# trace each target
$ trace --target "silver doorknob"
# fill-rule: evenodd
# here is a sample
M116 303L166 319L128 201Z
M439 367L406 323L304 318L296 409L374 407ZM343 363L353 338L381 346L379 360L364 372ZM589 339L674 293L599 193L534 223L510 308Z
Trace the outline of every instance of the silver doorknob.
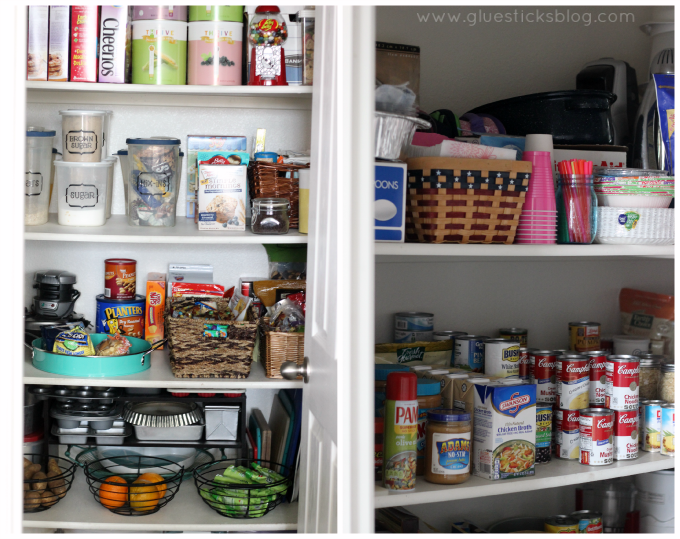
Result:
M308 357L304 357L303 364L299 365L295 362L291 361L287 361L283 363L280 369L281 374L285 379L292 380L296 380L300 375L303 379L304 383L308 383L309 379L308 365L309 361Z

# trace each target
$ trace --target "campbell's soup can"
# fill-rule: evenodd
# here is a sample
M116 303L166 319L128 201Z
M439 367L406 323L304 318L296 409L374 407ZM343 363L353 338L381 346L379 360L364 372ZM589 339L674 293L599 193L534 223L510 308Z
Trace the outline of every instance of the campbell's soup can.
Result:
M628 410L637 409L639 405L639 383L640 361L637 356L623 355L612 355L607 358L606 363L606 384L605 407L614 410Z
M606 360L610 353L603 350L587 352L583 354L591 358L590 370L589 400L591 407L602 407L605 405L606 389Z
M530 348L524 347L520 347L519 354L519 379L530 381L529 364L529 355L530 351L536 351L537 349Z
M564 355L556 357L556 391L559 408L569 410L584 409L588 407L590 375L590 361L588 357L584 355Z
M136 294L136 267L137 261L132 259L107 259L105 262L105 278L104 297L108 299L117 300L121 300L134 299Z
M579 533L594 534L599 534L603 533L602 513L591 510L581 510L573 512L570 516L579 520Z
M556 402L556 362L557 356L554 351L546 350L529 351L529 368L530 382L536 385L537 402L546 403L552 403Z
M434 314L421 312L401 312L395 314L394 341L398 343L407 343L421 341L433 341Z
M580 463L586 465L598 466L612 464L613 460L613 437L614 411L603 408L589 408L580 411L579 428L580 436L579 440L580 450Z
M661 409L661 405L666 404L664 400L644 400L640 402L639 413L639 433L640 449L649 452L660 452L661 444L661 432L662 426Z
M484 373L488 376L493 376L501 378L515 377L519 377L520 342L501 339L488 339L484 341Z
M528 342L528 330L523 328L501 328L499 331L499 337L502 339L519 342L521 347L526 347Z
M569 322L569 341L570 349L580 353L599 350L601 349L600 342L600 323L596 322Z
M636 410L614 411L613 439L614 449L614 460L628 460L638 458L638 441L640 433L639 426L639 416L637 408Z
M660 453L665 456L674 457L674 436L675 424L674 403L669 403L661 405L662 426L661 431L661 448Z
M489 337L474 335L463 335L456 338L454 342L453 359L454 366L477 373L485 373L485 355L484 342Z
M566 410L558 409L555 413L560 430L558 437L556 448L556 457L568 460L575 460L579 459L579 447L580 429L579 424L580 414L580 410Z
M579 519L566 515L556 515L546 519L544 525L544 533L579 533Z

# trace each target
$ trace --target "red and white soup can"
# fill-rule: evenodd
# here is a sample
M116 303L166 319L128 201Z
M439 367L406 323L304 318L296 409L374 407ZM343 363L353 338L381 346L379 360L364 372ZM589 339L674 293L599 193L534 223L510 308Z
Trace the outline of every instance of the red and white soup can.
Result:
M625 355L612 355L607 358L606 363L606 384L605 407L614 410L633 410L638 408L639 404L639 383L640 361L637 356Z
M530 380L529 353L536 350L535 348L520 347L519 360L519 378L523 380Z
M536 386L536 403L554 403L556 400L556 362L557 356L556 352L548 350L529 350L529 368L530 382Z
M604 407L606 399L606 358L610 355L608 351L601 350L583 353L591 359L590 372L589 400L591 407Z
M580 464L596 466L612 464L613 460L613 445L614 411L603 408L589 408L580 411L579 423L580 437Z
M574 354L565 354L557 357L556 364L556 375L557 399L560 409L570 410L583 409L588 408L589 403L590 361L586 355Z
M614 460L628 460L638 458L638 443L640 434L639 423L639 414L637 410L614 411L613 439L614 447Z
M569 460L577 460L579 457L579 448L580 426L579 420L580 414L580 410L565 410L559 409L555 411L556 423L556 428L559 428L556 442L556 457Z

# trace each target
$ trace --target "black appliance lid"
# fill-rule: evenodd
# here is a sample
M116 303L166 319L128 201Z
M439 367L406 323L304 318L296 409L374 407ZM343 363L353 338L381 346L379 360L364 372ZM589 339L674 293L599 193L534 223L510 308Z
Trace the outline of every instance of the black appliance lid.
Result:
M36 272L34 278L34 282L38 284L61 285L72 285L76 283L77 279L76 275L66 271L58 270L42 270Z

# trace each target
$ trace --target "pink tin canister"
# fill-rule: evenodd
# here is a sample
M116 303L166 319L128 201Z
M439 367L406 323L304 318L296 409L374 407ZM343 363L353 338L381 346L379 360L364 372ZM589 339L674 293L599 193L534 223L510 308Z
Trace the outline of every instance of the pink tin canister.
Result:
M188 10L187 6L133 6L133 15L132 20L167 20L182 21L186 22L188 18Z

